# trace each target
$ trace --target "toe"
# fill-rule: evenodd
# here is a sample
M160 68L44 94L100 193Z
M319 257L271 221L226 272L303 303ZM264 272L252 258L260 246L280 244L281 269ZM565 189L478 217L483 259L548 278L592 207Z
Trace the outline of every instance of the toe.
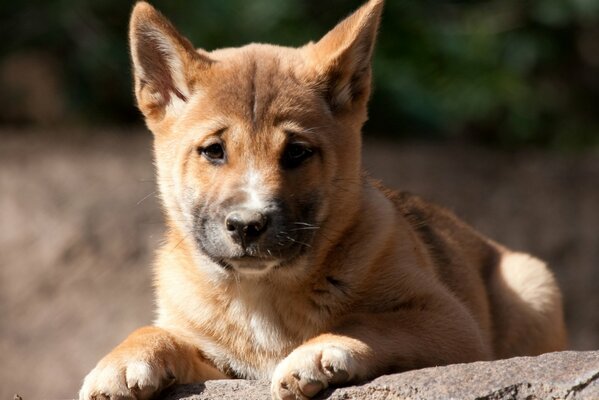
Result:
M296 398L295 394L286 387L283 383L279 389L279 398L282 400L296 400Z
M318 380L306 378L299 379L299 388L302 393L309 398L313 397L325 388L324 383Z
M349 376L348 372L333 365L324 365L323 367L327 376L329 380L330 384L335 385L341 384L346 382L349 380Z

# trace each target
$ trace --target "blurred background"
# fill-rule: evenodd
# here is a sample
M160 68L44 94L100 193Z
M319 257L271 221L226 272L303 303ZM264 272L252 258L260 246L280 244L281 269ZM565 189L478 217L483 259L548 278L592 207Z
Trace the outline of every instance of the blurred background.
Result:
M374 62L374 91L366 130L365 167L391 187L413 191L451 208L480 231L513 248L533 253L551 264L563 289L572 350L599 349L599 84L599 0L388 0ZM128 18L133 2L120 0L32 0L24 2L0 0L0 285L0 398L20 393L26 398L73 399L82 379L99 358L135 328L152 320L151 266L153 250L160 242L163 228L153 177L151 138L134 106L126 36ZM152 2L196 45L208 50L265 41L294 47L318 38L363 2L359 0L196 0L157 0Z

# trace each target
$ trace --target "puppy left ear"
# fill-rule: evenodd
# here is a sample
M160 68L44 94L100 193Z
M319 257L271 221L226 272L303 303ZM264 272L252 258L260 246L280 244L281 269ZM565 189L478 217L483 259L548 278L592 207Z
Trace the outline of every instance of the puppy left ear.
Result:
M371 0L339 24L316 43L307 45L304 49L307 53L307 58L313 74L315 72L331 108L335 112L351 109L356 105L360 104L364 105L369 98L371 86L371 60L380 22L383 6L383 0Z
M135 6L131 15L129 35L135 85L135 92L139 108L149 121L161 120L167 114L174 104L185 103L193 93L194 76L204 70L208 69L212 62L206 55L197 51L187 39L180 35L170 22L150 4L140 1Z

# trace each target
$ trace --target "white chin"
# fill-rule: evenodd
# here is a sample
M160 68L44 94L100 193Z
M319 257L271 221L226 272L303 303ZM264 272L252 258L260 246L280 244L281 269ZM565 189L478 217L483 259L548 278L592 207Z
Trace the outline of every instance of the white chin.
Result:
M255 276L264 275L278 265L280 262L276 260L231 260L227 262L238 272L245 275L251 275Z

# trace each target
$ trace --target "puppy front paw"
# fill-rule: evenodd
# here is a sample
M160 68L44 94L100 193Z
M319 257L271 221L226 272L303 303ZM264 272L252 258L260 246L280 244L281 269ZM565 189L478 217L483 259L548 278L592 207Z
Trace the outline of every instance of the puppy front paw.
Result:
M122 400L127 399L146 400L156 393L174 382L174 377L171 371L159 360L137 355L130 357L119 355L114 356L109 354L87 375L79 394L79 400Z
M301 346L288 355L277 367L273 375L271 390L273 399L282 400L310 399L331 385L340 385L357 378L358 370L358 364L350 349L342 345L333 343L315 343Z

